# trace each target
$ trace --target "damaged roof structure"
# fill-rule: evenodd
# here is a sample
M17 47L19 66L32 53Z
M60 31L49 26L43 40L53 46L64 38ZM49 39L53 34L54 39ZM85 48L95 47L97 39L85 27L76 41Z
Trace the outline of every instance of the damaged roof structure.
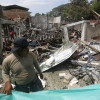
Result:
M3 6L4 11L5 10L16 9L20 9L28 11L29 9L21 6L15 5L11 5L7 6Z
M61 48L60 48L53 54L52 54L48 60L40 64L41 70L44 71L51 68L52 67L53 67L59 64L67 59L77 50L78 46L75 44L69 41L69 39L66 29L66 27L64 27L64 41L63 39L64 43Z

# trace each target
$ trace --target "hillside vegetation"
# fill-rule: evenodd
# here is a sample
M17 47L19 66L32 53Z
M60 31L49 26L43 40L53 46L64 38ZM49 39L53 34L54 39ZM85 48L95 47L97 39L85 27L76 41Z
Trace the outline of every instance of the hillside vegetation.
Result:
M85 20L91 19L95 19L94 15L95 14L91 11L94 10L98 13L100 13L100 0L93 0L90 2L89 2L86 0L70 0L70 3L61 5L57 7L52 9L52 11L48 12L47 15L57 17L55 16L61 16L63 18L70 18L76 20L86 19ZM36 16L39 15L45 15L47 14L41 14L37 13Z

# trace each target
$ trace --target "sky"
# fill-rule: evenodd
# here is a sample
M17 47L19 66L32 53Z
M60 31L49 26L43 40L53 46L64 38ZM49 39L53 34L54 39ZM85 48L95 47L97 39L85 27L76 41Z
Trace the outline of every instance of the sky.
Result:
M68 3L70 0L0 0L0 4L3 6L12 5L17 5L22 6L28 8L29 8L29 10L31 13L31 15L35 15L35 13L46 13L50 11L54 8L60 5Z
M50 11L54 8L62 4L65 4L69 2L69 0L0 0L0 4L3 6L12 5L19 5L24 7L29 8L29 10L31 13L31 15L35 15L35 13L46 13Z

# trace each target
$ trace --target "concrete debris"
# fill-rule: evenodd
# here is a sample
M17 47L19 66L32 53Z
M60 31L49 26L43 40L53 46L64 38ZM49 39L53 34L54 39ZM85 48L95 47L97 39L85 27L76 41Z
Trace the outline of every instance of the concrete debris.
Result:
M79 79L79 83L80 87L87 86L89 84L85 84L87 83L82 79Z
M86 38L87 41L89 39L90 41L90 38L84 36L87 34L87 32L85 31L83 31L87 29L86 28L86 24L83 25L84 21L83 21L79 22L78 22L71 24L66 25L67 29L69 33L68 34L67 35L67 31L65 31L65 33L64 38L66 35L65 41L62 42L68 43L69 39L72 42L76 43L76 42L78 43L78 47L72 55L71 58L70 62L66 61L62 63L63 65L67 66L67 67L63 69L66 72L62 74L58 75L60 76L60 82L61 80L60 84L64 84L63 85L63 88L62 85L60 85L60 87L57 86L53 88L57 89L61 89L62 87L62 89L71 88L80 87L92 84L99 83L100 81L100 62L99 64L100 60L100 56L98 52L100 49L100 43L97 41L88 42L86 43L91 44L89 45L85 45L87 44L81 43L82 42L78 41L78 38L81 38L83 42ZM53 71L51 78L53 75L53 79L55 76L57 72L58 74L61 69L61 63L59 66L58 64L54 67L57 67L52 69L49 71ZM77 31L74 29L70 29L69 27L74 26L75 29L76 27L75 25L77 25L81 24L82 22L83 27L82 33L81 31ZM50 66L52 66L55 62L54 58L52 57L54 56L51 56L49 61L50 63L45 62L45 65L49 64L48 65L48 67L51 68ZM55 77L55 83L57 84L59 83L56 83L59 79L57 77L57 81ZM64 57L61 58L63 58L65 57L65 53L64 52ZM67 74L66 71L70 71ZM69 34L69 35L70 38L67 37L68 35ZM70 47L70 45L66 45L69 47ZM55 53L61 55L58 53L59 52ZM59 60L60 59L62 55L60 56ZM68 49L67 47L66 50ZM66 58L68 55L67 53L67 55ZM47 70L48 70L48 69L44 69ZM86 34L84 33L86 32ZM92 45L91 47L90 45ZM47 66L45 67L47 68ZM58 69L60 70L57 70ZM50 90L50 87L49 88Z
M3 35L0 38L0 56L2 52L2 56L3 55L0 59L4 59L11 51L12 45L13 47L12 41L13 43L14 38L21 37L26 37L29 42L29 45L30 51L34 52L35 56L36 56L39 63L42 71L47 80L41 80L43 85L44 89L51 89L49 90L56 89L63 89L80 87L92 84L99 83L100 83L100 51L100 33L98 27L100 27L100 26L99 22L93 29L89 22L91 21L82 21L69 24L60 27L61 23L61 17L58 17L58 23L53 24L53 18L38 16L39 17L34 17L32 22L31 25L26 25L24 21L20 19L16 19L17 25L13 24L9 25L4 24L2 30L4 31L0 33ZM9 33L12 28L15 33L12 38ZM1 74L1 67L0 70L0 79L2 81ZM0 82L0 89L3 86L1 81ZM37 22L40 20L41 23ZM48 18L49 20L48 22L47 20ZM1 30L1 25L0 28ZM2 42L1 40L2 37ZM2 46L2 51L1 49ZM46 23L45 22L46 19Z
M65 74L65 78L64 76L65 79L70 81L72 78L72 76L69 72L66 76Z
M87 84L89 85L92 84L91 78L87 75L86 74L83 78L83 79L86 83Z
M62 79L64 79L66 75L66 73L59 73L59 77Z
M0 88L1 88L5 85L2 84L0 84Z
M70 81L69 85L72 86L74 84L78 83L78 80L75 78L74 78Z
M62 81L66 84L70 83L68 82L70 81L65 79Z

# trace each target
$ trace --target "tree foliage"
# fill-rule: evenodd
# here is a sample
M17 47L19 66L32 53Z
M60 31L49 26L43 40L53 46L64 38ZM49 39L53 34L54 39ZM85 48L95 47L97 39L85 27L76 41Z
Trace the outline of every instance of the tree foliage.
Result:
M41 14L40 13L36 13L35 16L41 16Z
M89 0L70 0L70 3L59 6L53 9L52 10L52 11L47 14L50 16L61 16L63 18L67 18L65 17L70 18L71 18L75 20L81 20L83 17L85 20L94 19L93 12L90 10L92 9L99 13L100 15L100 0L91 0L90 4L88 1Z
M98 13L100 13L100 1L98 0L96 1L92 1L91 8L97 12Z
M47 14L50 16L59 16L64 17L68 16L68 12L70 7L70 4L65 4L60 6L59 6L53 9L52 10L52 11Z
M69 13L73 19L77 20L81 20L81 18L88 19L90 11L89 8L89 4L87 0L69 0L71 1Z
M88 1L86 0L69 0L72 2L70 3L77 6L86 7L88 6Z

